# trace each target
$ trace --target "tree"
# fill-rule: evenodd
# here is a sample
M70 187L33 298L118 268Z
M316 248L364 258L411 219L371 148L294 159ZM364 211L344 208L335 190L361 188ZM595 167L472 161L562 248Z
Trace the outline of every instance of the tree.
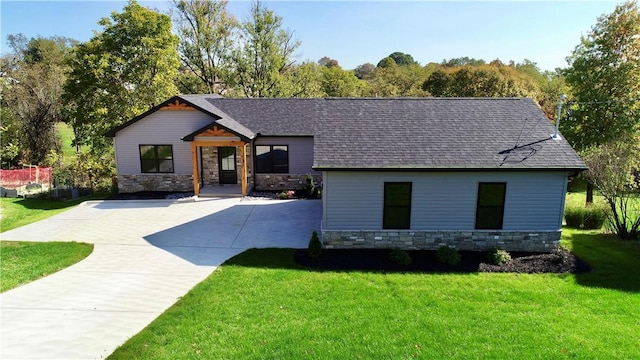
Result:
M361 96L363 86L363 82L355 76L354 72L341 69L339 66L333 66L331 67L322 67L322 88L327 96L336 97L354 97Z
M319 65L325 67L340 67L338 61L334 59L324 56L318 62Z
M514 67L495 62L489 65L467 65L450 68L442 68L434 71L422 85L422 89L429 92L432 96L469 97L528 97L537 98L539 89L535 81L525 73L519 72Z
M612 211L609 222L614 232L622 239L637 239L640 235L640 203L636 200L640 198L640 185L634 176L640 169L640 137L623 139L609 142L590 149L584 153L584 159L589 168L586 174L587 179L599 189L600 193L605 199Z
M618 139L633 135L640 131L640 101L640 41L640 15L637 2L628 1L617 6L611 14L601 16L588 34L582 37L580 42L567 60L570 66L565 72L566 80L571 87L572 95L571 116L559 123L563 134L579 152ZM587 202L592 202L592 185L587 187Z
M252 4L250 18L241 25L240 38L240 46L234 51L233 59L235 74L235 82L239 87L242 94L246 97L275 97L284 95L283 85L285 74L293 69L294 61L294 53L301 43L293 37L293 32L282 29L282 18L267 8L261 2L257 1Z
M283 77L282 88L282 92L283 96L290 97L313 98L326 96L322 86L323 75L321 66L314 62L305 62L301 64L292 66L291 70Z
M185 76L180 77L180 86L190 92L223 94L231 82L230 65L235 34L239 25L236 19L226 11L227 1L203 0L172 0L176 11L174 19L177 34L180 39L178 47ZM200 83L191 81L194 77L198 79Z
M65 100L70 106L66 119L73 127L77 144L90 146L93 151L100 152L111 145L103 135L108 130L130 119L177 93L174 81L178 73L179 59L177 49L178 39L171 31L171 18L167 15L161 14L141 6L132 0L125 7L122 13L113 13L110 18L103 18L98 23L105 28L88 42L77 44L70 62L71 73L65 85Z
M7 72L2 87L10 87L10 91L3 92L3 103L7 103L2 115L2 126L3 134L11 137L3 147L3 158L11 163L16 161L18 156L22 156L22 160L27 163L39 165L43 161L49 151L58 147L55 134L55 124L62 119L62 109L61 100L63 85L67 72L67 68L64 62L73 41L69 39L60 37L45 38L39 37L28 40L21 34L7 36L13 52L12 58L3 60L3 72Z
M390 67L377 67L373 73L368 78L369 87L368 91L370 96L381 97L389 96L393 97L400 96L407 96L418 97L428 95L420 87L428 76L427 69L418 65L404 66L394 65Z
M399 52L394 52L387 57L382 59L378 64L378 67L387 67L392 64L386 58L393 60L394 63L399 66L403 66L420 65L413 58L410 54Z
M476 66L483 65L487 62L483 61L485 60L466 57L462 57L458 58L453 58L449 60L446 60L446 59L442 61L441 65L447 67L455 67L459 66L468 65Z
M376 67L376 66L370 63L366 63L364 64L358 65L354 71L357 78L365 80L368 79L369 75L372 74Z

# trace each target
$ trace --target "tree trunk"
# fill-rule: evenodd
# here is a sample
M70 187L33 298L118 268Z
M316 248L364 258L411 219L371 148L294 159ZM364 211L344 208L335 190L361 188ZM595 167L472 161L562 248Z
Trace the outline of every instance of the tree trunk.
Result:
M593 204L593 192L594 188L592 184L589 182L587 182L586 193L586 205L590 205Z

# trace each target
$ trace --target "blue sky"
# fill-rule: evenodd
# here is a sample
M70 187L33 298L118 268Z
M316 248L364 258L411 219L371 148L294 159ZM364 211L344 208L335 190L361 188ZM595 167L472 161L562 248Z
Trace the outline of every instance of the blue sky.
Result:
M345 68L350 69L367 62L376 64L380 59L395 51L409 53L421 64L465 56L483 59L488 61L498 58L503 61L530 59L545 71L566 66L565 58L597 21L597 16L614 11L617 2L607 1L532 2L524 1L511 2L503 1L486 2L380 1L266 1L266 6L282 17L285 27L293 31L302 44L298 51L298 60L316 60L324 56L334 58ZM20 1L2 0L0 4L2 53L7 53L6 38L8 34L24 33L27 37L60 35L86 41L93 37L93 31L101 29L97 21L115 11L120 12L127 3L122 1ZM250 2L231 0L228 9L239 19L246 19ZM169 1L138 1L142 5L164 11L172 8Z

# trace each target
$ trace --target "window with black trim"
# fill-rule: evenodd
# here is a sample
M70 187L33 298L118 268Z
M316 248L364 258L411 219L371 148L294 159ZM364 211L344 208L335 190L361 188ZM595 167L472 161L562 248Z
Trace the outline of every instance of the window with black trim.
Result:
M140 154L141 172L144 173L173 173L174 169L172 145L139 145Z
M502 229L503 225L504 210L506 187L506 183L479 183L478 192L475 229Z
M288 152L288 145L256 145L255 149L256 169L256 173L289 173Z
M383 221L383 229L410 229L411 207L412 183L408 182L384 182L384 198Z

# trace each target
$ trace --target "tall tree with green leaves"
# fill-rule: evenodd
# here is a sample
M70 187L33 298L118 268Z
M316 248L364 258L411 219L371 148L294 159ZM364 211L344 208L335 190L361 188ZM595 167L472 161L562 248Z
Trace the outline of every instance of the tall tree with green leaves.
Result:
M258 0L251 5L250 16L241 26L239 47L234 51L233 59L235 75L235 83L238 87L241 95L247 97L274 97L287 96L283 87L283 80L286 74L292 71L295 62L294 57L295 52L301 43L294 38L292 31L283 29L282 18L269 9Z
M101 19L99 23L104 29L87 42L78 44L70 61L71 73L65 85L65 100L70 106L66 119L73 127L77 143L81 145L89 145L93 151L100 152L111 144L103 135L106 131L128 120L177 93L177 89L174 83L180 63L177 50L178 38L171 31L171 17L146 8L132 0L126 5L121 13L114 12L110 17Z
M183 68L183 72L196 78L197 82L189 83L189 76L181 77L183 81L179 86L196 93L212 93L223 94L231 83L230 65L236 34L239 24L235 17L227 11L227 0L173 0L175 10L174 22L178 36L180 40L178 48Z
M567 59L570 66L565 72L567 82L572 88L572 116L561 123L563 133L576 149L583 150L595 145L603 144L611 140L634 133L640 130L640 52L640 15L637 2L629 1L617 6L611 14L601 16L588 34L582 37L580 43L573 51L571 56Z
M640 130L640 14L637 1L628 1L617 6L612 13L600 16L588 34L582 37L580 42L567 60L570 66L565 72L566 80L572 90L571 107L571 115L560 123L562 133L577 150L583 152L592 147L608 143L615 140L633 138ZM587 202L592 202L592 186L587 187Z
M58 147L55 134L55 124L62 120L62 104L61 100L67 69L65 60L74 41L67 38L59 37L44 38L40 37L28 39L21 34L8 36L8 41L14 52L3 60L3 87L7 87L8 91L3 91L2 101L5 106L2 112L3 148L3 161L14 162L18 156L26 163L40 165L44 160L49 151Z

